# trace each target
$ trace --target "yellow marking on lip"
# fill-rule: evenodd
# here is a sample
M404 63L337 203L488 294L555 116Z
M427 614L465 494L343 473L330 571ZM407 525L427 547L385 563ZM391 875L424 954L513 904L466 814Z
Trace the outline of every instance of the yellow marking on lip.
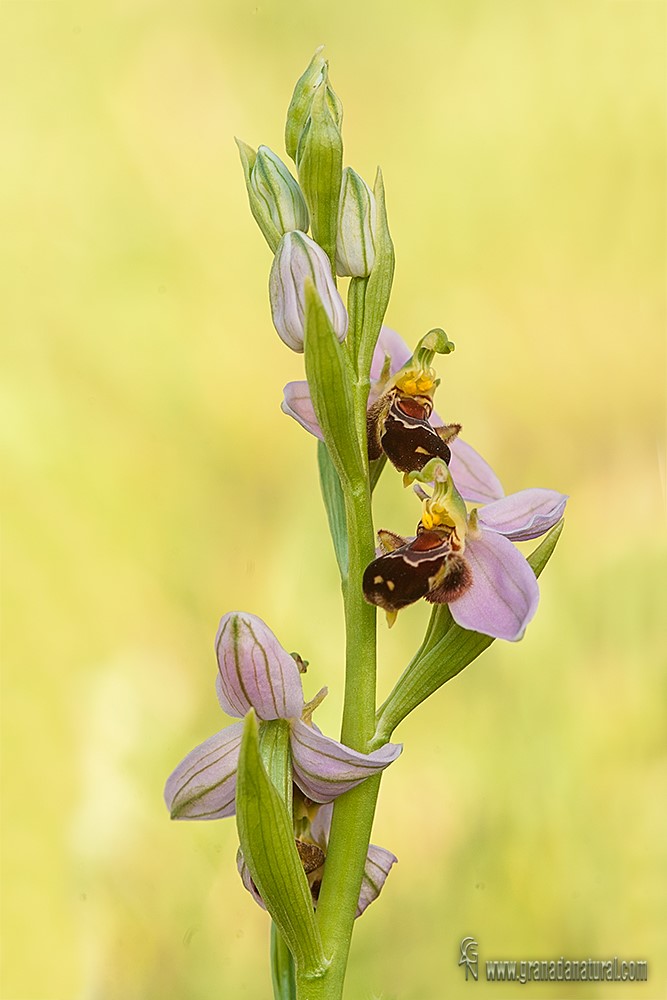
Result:
M435 387L435 380L434 375L428 372L411 370L405 373L397 378L395 383L398 389L408 395L413 396L425 394L430 395L433 391Z
M384 582L384 578L383 577L378 575L374 577L374 584L380 584Z
M446 508L441 504L430 499L425 502L421 522L424 527L428 530L441 527L455 527L455 523Z
M389 580L387 582L387 586L390 592L394 590L395 589L395 585L393 581Z

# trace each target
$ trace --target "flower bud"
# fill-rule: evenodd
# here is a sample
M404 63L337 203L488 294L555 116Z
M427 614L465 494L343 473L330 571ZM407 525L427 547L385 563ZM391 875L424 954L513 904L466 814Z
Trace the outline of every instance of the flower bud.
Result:
M340 127L327 102L325 89L321 86L316 92L311 103L310 114L300 137L296 158L299 180L310 213L312 236L330 258L332 269L335 265L336 232L342 175L343 145Z
M296 230L307 231L309 224L308 210L300 187L286 166L275 153L265 146L260 146L250 175L250 184L253 194L264 206L281 236L288 232Z
M296 84L288 110L285 131L285 145L289 156L296 162L299 143L310 114L313 100L317 91L323 87L327 106L339 130L342 123L342 104L330 85L328 78L328 64L321 54L323 46L320 46L316 51L309 65Z
M343 172L338 213L336 248L336 270L340 276L367 277L370 273L375 260L376 204L373 192L363 179L352 168L346 167Z
M348 316L341 298L335 286L329 261L322 248L302 232L296 231L285 234L280 241L270 273L269 290L273 323L281 339L294 351L302 353L304 349L305 319L305 283L307 278L312 281L339 341L344 341L348 326Z
M267 146L260 146L257 152L241 140L236 139L241 158L251 211L271 249L275 252L281 237L284 233L295 229L306 230L309 224L308 211L304 197L298 184L284 163Z

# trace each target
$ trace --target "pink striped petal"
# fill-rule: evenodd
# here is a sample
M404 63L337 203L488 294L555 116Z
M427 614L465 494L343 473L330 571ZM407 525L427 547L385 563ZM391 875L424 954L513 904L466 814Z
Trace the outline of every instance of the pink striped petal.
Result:
M291 735L294 781L315 802L326 803L361 783L366 778L383 770L400 755L403 745L389 744L366 755L353 750L322 734L316 728L308 726L299 719L292 723Z
M465 500L484 503L488 503L504 496L504 491L496 475L486 461L468 444L459 437L450 442L451 456L449 468L458 491Z
M568 497L554 490L538 488L529 488L504 497L491 503L479 510L478 515L479 521L483 526L501 534L514 541L533 539L545 533L562 518Z
M216 638L216 648L220 679L218 695L222 708L230 715L244 717L252 706L261 720L300 717L304 702L300 676L296 662L283 648L267 625L258 617L248 613L232 612L222 617Z
M283 391L284 397L281 407L282 411L293 418L310 433L323 441L323 435L313 407L310 391L307 381L295 381L286 384Z
M393 864L397 862L397 857L387 850L371 844L368 851L357 909L355 916L360 916L366 908L379 894ZM321 806L311 824L310 835L326 854L328 843L333 810L333 803L328 803Z
M196 820L212 820L234 815L235 805L236 773L244 722L238 722L222 730L191 751L168 778L164 792L165 801L173 819Z
M463 627L495 637L514 641L521 638L526 626L535 613L539 599L539 591L536 578L529 564L523 556L507 538L492 531L483 530L480 537L466 539L465 557L472 571L473 583L463 595L450 603L450 611L455 621Z
M310 433L322 440L323 436L314 409L307 381L295 381L287 384L283 389L284 397L281 407L282 411L293 418ZM395 374L411 356L411 351L397 333L387 327L382 327L374 353L370 375L371 383L380 378L387 354L390 358L390 375ZM371 387L369 406L378 397Z
M363 876L359 899L355 916L359 917L370 904L379 896L393 864L397 863L398 859L389 850L370 844Z

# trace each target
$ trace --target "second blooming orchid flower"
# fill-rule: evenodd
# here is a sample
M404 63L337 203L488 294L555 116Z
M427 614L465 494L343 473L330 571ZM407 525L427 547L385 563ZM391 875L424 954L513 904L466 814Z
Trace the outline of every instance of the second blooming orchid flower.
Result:
M435 483L432 496L419 489L425 503L415 538L409 539L384 531L379 532L382 553L367 567L363 581L364 593L368 601L385 609L391 625L400 609L422 598L434 604L448 604L454 621L464 628L507 640L519 640L538 606L539 592L536 576L527 561L511 541L532 539L544 533L561 519L567 498L553 490L534 489L503 497L480 509L474 508L469 513L447 467L436 459L408 479Z
M452 485L459 499L484 506L472 511L469 519L464 507L460 522L465 524L465 554L452 559L452 552L419 549L421 543L394 536L395 543L385 557L397 566L402 543L412 548L406 554L412 565L420 561L422 570L428 561L439 563L430 576L418 581L412 576L413 594L402 606L434 592L428 584L441 568L440 555L448 557L458 572L451 577L455 584L445 595L455 621L465 628L508 640L519 640L537 608L540 593L535 575L523 555L512 543L537 538L556 524L563 517L567 496L553 490L537 488L525 490L506 496L498 478L486 461L469 445L457 436L449 441L450 458L447 464ZM395 376L412 356L410 350L397 333L383 326L373 357L369 409L378 401L386 375ZM322 434L314 412L307 382L293 382L285 386L282 409L311 433L320 438ZM443 423L434 411L429 422L436 428ZM382 601L371 598L372 602L385 606Z

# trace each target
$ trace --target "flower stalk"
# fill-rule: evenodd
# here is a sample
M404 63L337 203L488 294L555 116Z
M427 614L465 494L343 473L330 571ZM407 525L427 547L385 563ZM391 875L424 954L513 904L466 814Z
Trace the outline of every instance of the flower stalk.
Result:
M320 981L307 983L297 981L298 1000L336 1000L342 993L355 915L371 833L380 781L370 778L336 801L325 870L316 914L324 949L331 963ZM341 734L341 740L354 749L367 753L375 730L376 678L376 611L364 598L361 584L364 568L374 556L374 538L370 486L368 478L360 483L342 482L347 534L348 574L343 586L346 639L345 693ZM355 426L365 426L366 400L361 392L354 397Z

